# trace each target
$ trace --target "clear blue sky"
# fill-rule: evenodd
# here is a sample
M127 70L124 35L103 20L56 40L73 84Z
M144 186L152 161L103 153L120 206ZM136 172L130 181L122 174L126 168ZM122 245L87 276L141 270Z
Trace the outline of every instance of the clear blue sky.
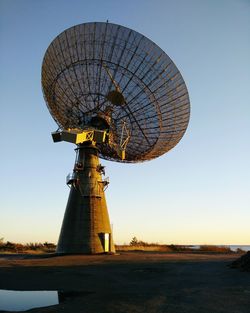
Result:
M179 144L167 154L150 162L132 165L102 161L111 182L106 195L116 243L128 242L134 236L145 241L182 244L250 244L250 89L250 2L246 0L153 0L109 0L103 1L67 0L0 0L0 57L1 103L0 128L1 132L0 227L0 236L10 241L21 242L48 241L57 242L69 190L65 183L65 177L72 170L74 159L74 146L66 143L53 144L50 135L57 127L50 115L43 99L40 80L43 55L49 44L61 32L72 25L93 21L110 21L133 29L145 35L161 47L173 60L181 72L188 87L191 103L191 119L187 132Z

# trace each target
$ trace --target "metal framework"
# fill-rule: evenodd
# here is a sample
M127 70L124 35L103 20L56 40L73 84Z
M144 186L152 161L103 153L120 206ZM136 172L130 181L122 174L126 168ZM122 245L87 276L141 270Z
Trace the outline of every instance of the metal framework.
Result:
M175 65L165 52L149 39L137 32L119 25L108 23L96 22L98 23L85 23L69 28L56 37L48 48L44 57L42 68L42 85L45 99L51 114L61 129L75 128L80 129L87 129L91 119L101 114L110 122L110 133L114 144L97 144L101 158L122 162L140 162L158 157L173 148L180 140L184 134L189 121L190 107L188 92L183 78ZM125 160L121 159L113 147L122 143L126 148Z

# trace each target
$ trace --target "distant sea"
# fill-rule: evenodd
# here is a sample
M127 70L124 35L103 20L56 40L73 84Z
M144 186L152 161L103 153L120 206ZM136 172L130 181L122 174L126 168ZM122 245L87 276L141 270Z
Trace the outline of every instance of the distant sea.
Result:
M238 248L245 251L250 251L250 245L229 245L227 246L231 248L231 250L236 251Z
M250 251L250 245L214 245L216 246L227 247L231 247L229 248L233 251L237 251L237 249L240 249L244 251ZM191 245L193 246L189 246L195 249L199 249L200 245Z

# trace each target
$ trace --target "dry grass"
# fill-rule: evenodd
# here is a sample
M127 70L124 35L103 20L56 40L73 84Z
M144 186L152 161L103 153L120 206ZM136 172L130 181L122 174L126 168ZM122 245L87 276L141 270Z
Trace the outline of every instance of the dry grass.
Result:
M116 245L115 247L117 252L122 251L152 251L152 252L156 251L161 252L173 252L173 249L165 245L147 245L149 246L142 245L138 245L134 246L130 245Z
M207 245L201 245L198 249L191 246L179 245L169 245L154 243L149 243L137 240L135 236L128 245L116 245L116 251L119 252L140 251L149 252L153 252L172 253L176 252L189 253L204 253L202 252L211 253L245 253L239 249L235 252L230 249L230 247L223 246ZM10 253L17 254L41 254L54 253L56 250L56 245L52 243L44 242L46 243L30 243L24 244L9 242L10 241L4 242L2 237L0 240L0 254Z

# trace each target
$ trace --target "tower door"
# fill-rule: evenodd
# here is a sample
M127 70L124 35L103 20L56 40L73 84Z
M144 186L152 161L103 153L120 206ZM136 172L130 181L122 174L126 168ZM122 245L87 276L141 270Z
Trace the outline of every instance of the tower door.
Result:
M108 233L104 233L104 252L110 252L110 234Z

